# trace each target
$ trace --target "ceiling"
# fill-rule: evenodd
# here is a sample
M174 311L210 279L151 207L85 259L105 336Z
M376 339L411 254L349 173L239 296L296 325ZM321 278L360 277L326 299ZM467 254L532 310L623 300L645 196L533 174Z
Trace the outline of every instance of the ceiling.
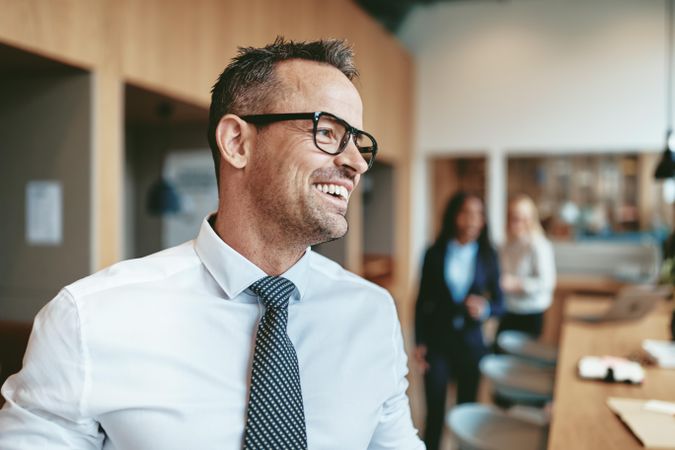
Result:
M441 2L472 2L485 1L498 2L507 0L355 0L361 7L391 32L396 33L406 16L415 6L422 5L428 5Z

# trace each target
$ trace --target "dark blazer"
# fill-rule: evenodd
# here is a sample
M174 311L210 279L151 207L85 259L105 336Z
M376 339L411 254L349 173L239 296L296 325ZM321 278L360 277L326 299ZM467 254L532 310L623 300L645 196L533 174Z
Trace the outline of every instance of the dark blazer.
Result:
M416 307L415 326L417 345L425 345L432 350L443 351L460 340L478 358L485 353L480 323L470 317L463 301L455 302L444 278L446 244L435 244L428 249L425 256ZM499 270L497 254L492 247L479 244L474 279L468 293L482 296L490 301L490 316L501 316L504 310L503 297L499 282ZM458 330L453 325L455 317L462 317L464 325Z

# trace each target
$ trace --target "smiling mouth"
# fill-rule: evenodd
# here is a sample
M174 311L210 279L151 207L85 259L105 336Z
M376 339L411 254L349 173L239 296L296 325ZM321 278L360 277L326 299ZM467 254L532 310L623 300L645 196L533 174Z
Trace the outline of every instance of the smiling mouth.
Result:
M349 191L343 186L338 185L334 184L314 184L313 186L322 193L330 195L338 199L341 199L348 202L349 196Z

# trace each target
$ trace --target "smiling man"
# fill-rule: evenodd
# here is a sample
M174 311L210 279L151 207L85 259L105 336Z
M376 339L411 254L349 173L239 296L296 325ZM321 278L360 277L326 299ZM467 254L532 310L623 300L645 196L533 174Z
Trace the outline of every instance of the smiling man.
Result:
M394 304L389 294L312 251L310 246L344 236L348 228L346 215L349 197L377 155L376 139L362 129L362 101L351 80L357 75L350 47L338 40L298 43L279 40L263 48L243 48L213 86L208 137L213 152L219 189L219 211L204 220L196 240L138 260L126 261L65 287L37 316L22 371L8 379L1 391L7 402L0 412L0 446L3 450L44 449L257 449L424 449L412 424L406 392L407 363Z

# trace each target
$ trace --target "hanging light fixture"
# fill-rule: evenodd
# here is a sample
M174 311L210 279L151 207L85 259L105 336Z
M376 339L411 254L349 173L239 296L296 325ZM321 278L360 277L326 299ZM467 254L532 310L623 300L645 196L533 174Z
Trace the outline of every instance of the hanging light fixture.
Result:
M666 142L663 154L654 174L654 178L663 180L675 177L675 162L673 159L673 152L671 148L672 124L672 62L673 18L673 0L667 0L666 4L668 9L666 16L667 20L666 69L666 84L667 88L666 105L667 130L666 137Z

